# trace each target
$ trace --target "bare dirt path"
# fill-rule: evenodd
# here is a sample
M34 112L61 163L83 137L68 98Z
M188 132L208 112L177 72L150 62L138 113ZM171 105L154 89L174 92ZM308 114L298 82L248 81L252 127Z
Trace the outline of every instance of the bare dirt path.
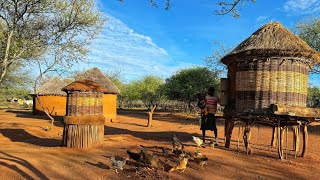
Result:
M260 127L260 134L258 139L258 128L254 127L252 133L253 155L246 155L244 147L241 143L238 151L237 147L238 127L234 129L231 148L227 149L223 148L223 121L219 122L219 128L220 147L214 148L207 145L201 149L197 149L192 142L192 135L200 136L200 131L196 121L187 119L167 112L157 112L154 116L154 126L150 128L145 128L147 114L142 111L120 111L118 117L119 123L107 123L105 127L105 138L102 147L87 149L71 149L60 147L62 135L63 124L58 121L50 132L43 129L49 126L49 121L42 116L33 116L29 110L0 110L0 179L125 179L129 178L134 179L258 179L320 179L320 129L311 128L309 138L309 149L307 157L294 159L292 144L292 132L289 132L289 139L287 160L282 161L277 159L277 149L270 147L271 135L271 129L267 127ZM190 160L184 173L175 172L169 173L159 170L151 170L136 167L136 163L131 159L124 169L117 174L112 170L109 156L118 156L127 157L126 149L139 150L141 145L148 147L148 150L156 156L166 168L172 167L179 158L172 155L167 156L162 153L160 147L171 148L171 138L174 133L184 142L186 151L191 152L198 150L209 158L208 164L202 171L197 163ZM211 139L212 132L208 133Z

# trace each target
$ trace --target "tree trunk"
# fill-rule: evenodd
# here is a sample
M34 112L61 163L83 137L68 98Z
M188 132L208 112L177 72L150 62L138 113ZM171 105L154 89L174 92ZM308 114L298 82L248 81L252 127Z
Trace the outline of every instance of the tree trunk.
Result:
M36 94L36 98L39 103L39 105L40 105L42 109L49 118L50 118L51 122L49 129L46 130L52 129L54 122L54 118L49 114L47 110L43 105L38 95L39 94Z
M49 113L42 103L37 92L36 91L38 81L40 81L42 77L43 74L40 70L40 74L35 81L34 88L34 93L36 97L36 99L39 103L39 105L40 105L42 109L45 113L50 119L51 120L51 124L49 128L50 129L45 129L47 130L51 130L54 124L54 119Z
M11 30L8 35L7 41L6 48L3 61L2 66L2 70L0 78L0 82L2 82L7 72L7 71L9 64L8 62L10 50L11 44L11 40L13 35L13 31Z
M148 113L148 120L147 127L151 127L153 118L153 114L157 106L158 105L154 105Z

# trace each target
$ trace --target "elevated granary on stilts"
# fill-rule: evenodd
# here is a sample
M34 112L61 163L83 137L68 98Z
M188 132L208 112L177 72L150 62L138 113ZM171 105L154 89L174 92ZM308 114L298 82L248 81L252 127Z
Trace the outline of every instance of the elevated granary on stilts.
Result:
M97 68L92 68L81 74L79 74L76 78L76 80L90 80L106 88L106 89L103 93L102 101L103 105L103 115L105 118L106 122L116 122L117 120L117 111L116 107L117 103L117 96L120 92L120 91L112 81L106 76Z
M67 92L67 113L64 119L63 146L70 147L84 148L87 147L95 147L100 145L103 140L104 134L104 123L105 119L102 113L103 111L102 95L106 88L98 84L88 80L83 80L81 81L76 81L66 86L62 90Z
M308 74L313 65L320 62L320 54L311 48L308 44L285 28L279 22L270 22L259 29L223 58L220 60L228 67L228 78L227 76L228 88L223 92L228 96L224 114L226 118L226 147L229 147L231 135L234 124L234 120L246 122L246 133L244 138L250 141L250 125L256 123L272 126L273 128L277 127L278 137L283 140L283 131L291 124L301 125L306 126L312 122L317 121L319 114L312 110L306 108L306 104L308 88ZM270 107L273 103L273 107L279 107L277 111L273 111ZM282 159L281 152L282 144L279 145L279 154ZM250 150L248 144L246 144L247 152ZM298 108L305 113L297 112ZM295 114L291 113L292 109L295 109ZM285 118L290 116L292 118ZM281 143L282 140L277 142Z

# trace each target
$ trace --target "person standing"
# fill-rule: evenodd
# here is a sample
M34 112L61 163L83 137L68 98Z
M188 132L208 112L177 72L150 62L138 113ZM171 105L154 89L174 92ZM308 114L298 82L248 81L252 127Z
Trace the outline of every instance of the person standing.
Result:
M202 130L203 140L204 143L205 141L206 130L209 130L214 131L214 145L217 146L218 144L217 139L218 133L216 124L216 120L215 115L217 111L217 106L219 102L219 98L214 96L215 89L213 88L215 87L209 87L207 96L205 98L206 110L207 108L208 114L207 113L206 118L202 118L206 121L202 121L200 130Z

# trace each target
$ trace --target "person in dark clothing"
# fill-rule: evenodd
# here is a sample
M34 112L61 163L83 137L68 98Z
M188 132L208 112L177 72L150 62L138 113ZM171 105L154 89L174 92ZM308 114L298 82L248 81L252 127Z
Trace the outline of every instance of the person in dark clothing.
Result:
M200 130L202 130L203 140L204 143L205 141L206 130L209 130L214 131L214 141L215 145L219 145L217 143L218 130L217 132L215 113L217 112L217 105L219 101L219 98L214 96L215 89L213 87L209 87L208 90L208 94L204 99L205 104L205 108L208 114L203 117L205 118L201 118L201 126Z

